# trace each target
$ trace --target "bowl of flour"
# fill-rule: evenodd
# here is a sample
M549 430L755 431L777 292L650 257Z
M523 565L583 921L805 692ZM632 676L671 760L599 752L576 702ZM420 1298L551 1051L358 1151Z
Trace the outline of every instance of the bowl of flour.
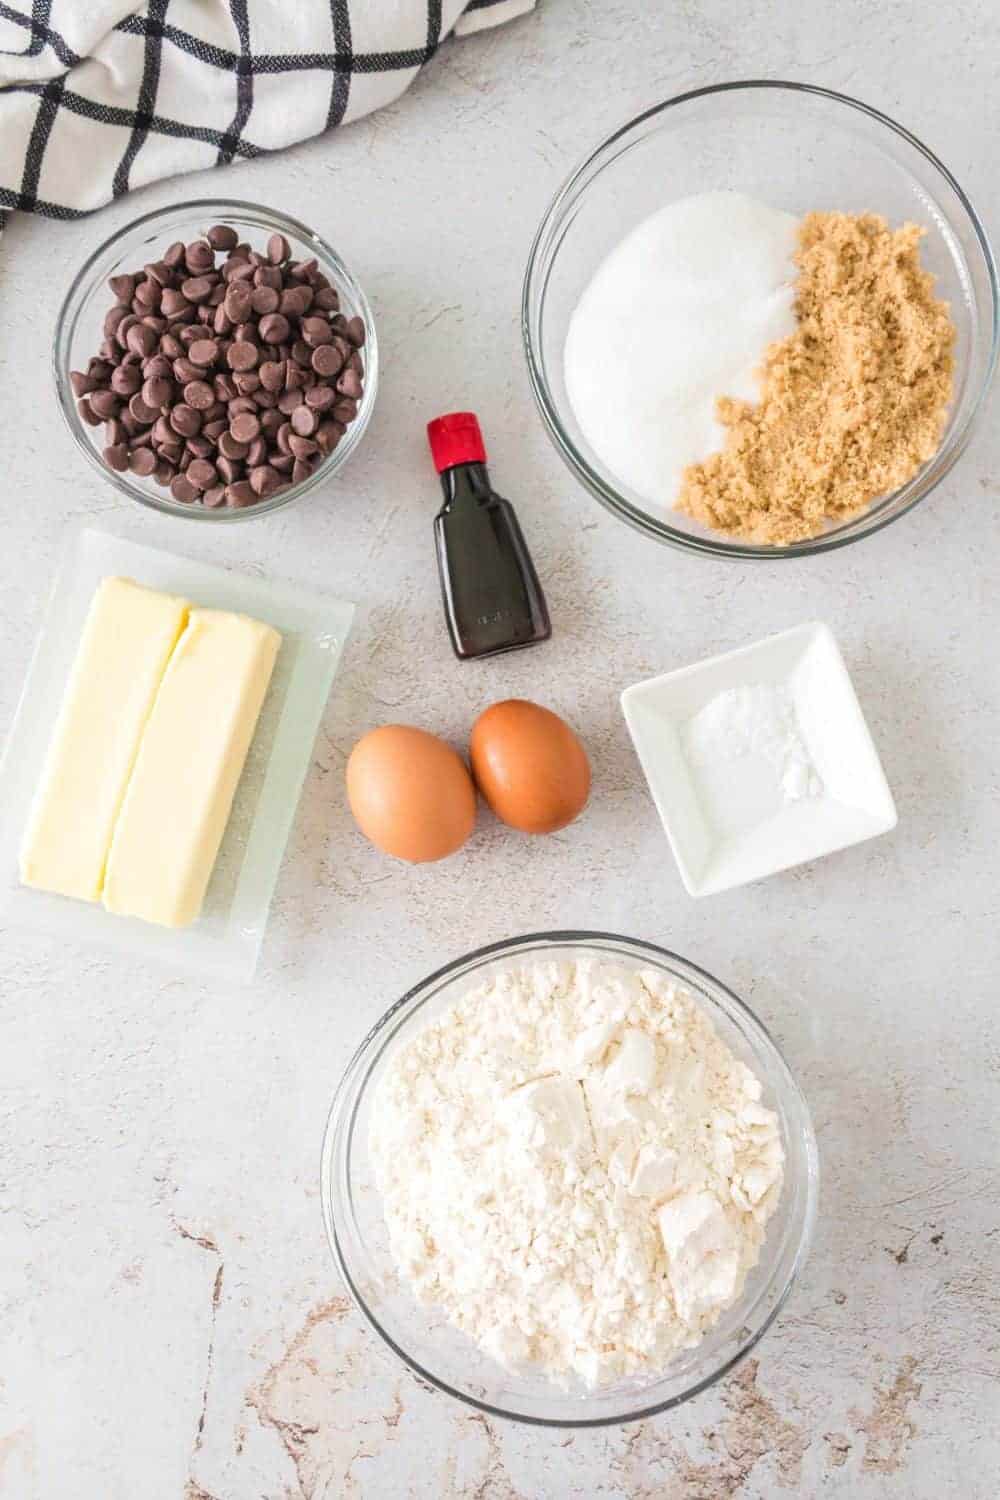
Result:
M806 1256L815 1213L818 1177L816 1146L806 1103L774 1041L746 1006L716 980L677 956L650 944L602 933L543 933L493 945L447 965L395 1004L362 1044L337 1091L323 1147L322 1192L328 1237L342 1276L370 1324L418 1375L473 1406L516 1420L561 1426L615 1424L667 1409L714 1382L751 1349L775 1319Z
M858 540L903 515L937 486L960 457L981 415L997 361L998 287L994 256L981 220L947 168L902 127L860 101L806 84L753 81L697 89L648 110L603 141L563 184L542 221L529 256L523 292L522 323L530 381L547 431L574 475L611 513L652 539L707 556L771 560L810 555Z

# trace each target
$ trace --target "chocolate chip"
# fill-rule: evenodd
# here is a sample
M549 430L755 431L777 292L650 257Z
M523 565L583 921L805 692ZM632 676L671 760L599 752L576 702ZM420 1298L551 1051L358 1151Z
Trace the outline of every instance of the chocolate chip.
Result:
M198 497L198 492L194 485L182 474L177 474L170 484L170 493L175 500L187 504L194 502Z
M319 419L314 411L304 404L300 404L291 414L291 424L294 432L301 436L310 437L315 431L319 423Z
M214 389L201 379L196 379L186 383L183 392L184 402L190 407L197 411L204 412L211 408L215 401Z
M311 316L303 319L301 324L302 336L311 349L323 344L330 343L334 337L330 324L326 318L318 316Z
M257 496L251 484L245 480L239 480L227 486L226 504L233 508L243 508L254 503Z
M129 449L125 442L106 446L103 451L103 457L110 467L117 472L126 472L129 468Z
M211 293L214 283L208 276L196 276L187 279L181 283L181 292L189 303L197 304L205 301Z
M152 353L157 344L157 338L154 330L138 322L133 322L127 331L125 339L125 346L131 351L144 357ZM123 324L119 325L119 335L123 325L128 320L123 320Z
M284 315L278 312L272 312L261 318L259 326L260 336L265 342L272 345L281 345L288 339L291 331L290 323Z
M218 345L215 340L200 338L191 343L188 348L188 357L192 364L204 368L214 365L218 357Z
M318 262L314 258L305 261L291 264L291 274L294 279L302 281L310 281L318 269Z
M281 265L291 257L291 250L288 240L280 232L270 235L267 245L267 256L273 265Z
M197 434L201 426L202 418L199 412L187 404L182 403L175 406L170 413L170 421L174 431L184 437L190 437Z
M129 456L128 465L133 472L142 477L147 477L153 473L156 467L157 461L156 457L150 448L142 446L138 447L134 446Z
M319 384L306 391L304 398L307 405L316 411L323 411L333 405L337 399L336 394L331 386Z
M256 366L259 356L259 351L255 345L245 340L238 340L230 345L227 355L227 361L231 369L238 372L243 372L251 370Z
M325 343L316 348L313 353L311 361L312 369L323 378L335 376L343 366L343 357L338 347L332 343Z
M162 377L155 376L146 379L141 392L142 398L147 407L160 410L170 402L173 396L175 387L172 380Z
M366 335L364 321L358 316L354 316L348 320L345 331L345 336L352 345L359 347L364 345Z
M216 484L218 478L215 466L205 458L198 458L188 466L185 472L188 481L198 489L203 490L210 488Z
M277 291L266 285L257 285L252 293L251 304L253 311L260 315L274 314L278 308L280 299Z
M303 402L304 396L302 390L293 388L282 393L278 401L278 408L283 414L290 415Z
M230 284L235 284L252 281L254 273L254 267L238 254L240 246L236 248L223 269L223 280Z
M136 284L136 277L130 274L121 274L110 277L108 284L118 304L123 305L129 304L135 292Z
M258 436L261 429L260 421L255 414L248 412L240 412L231 419L229 432L234 442L240 445L250 445Z
M227 252L233 250L239 242L239 236L236 230L227 225L217 224L208 230L206 236L208 243L214 250Z
M243 464L220 454L216 461L216 467L223 480L228 484L242 477L243 471Z
M316 434L316 442L321 452L327 456L337 445L344 430L343 425L336 421L324 421L319 427Z
M185 254L185 260L188 269L193 275L197 276L214 267L214 252L207 240L199 240L193 242L186 247Z
M266 390L277 393L281 391L284 386L286 365L284 361L269 361L264 362L259 369L260 380Z
M141 393L136 393L129 401L129 412L138 424L148 426L153 424L160 414L158 409L147 406L142 397Z
M122 398L129 398L138 392L143 383L140 371L135 365L129 366L123 364L114 370L110 378L110 389Z
M361 380L353 369L347 369L339 378L336 383L336 389L339 394L353 400L360 399L363 389Z
M301 460L305 460L318 451L318 446L312 438L294 432L288 436L288 447L292 455Z
M243 283L233 283L229 287L222 305L228 318L235 324L240 324L247 318L252 309L252 290Z

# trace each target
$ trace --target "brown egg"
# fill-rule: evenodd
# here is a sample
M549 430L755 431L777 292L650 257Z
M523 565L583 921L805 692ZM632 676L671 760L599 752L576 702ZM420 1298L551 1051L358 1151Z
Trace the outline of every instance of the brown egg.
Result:
M367 838L384 852L412 863L436 861L454 852L467 841L476 819L476 793L465 762L450 746L432 734L410 726L386 725L368 733L356 744L348 760L346 778L349 803L356 822Z
M548 709L523 699L510 699L492 705L477 720L471 733L470 754L473 773L482 795L498 818L511 826L530 833L549 833L561 828L577 817L587 802L591 779L588 759L582 745L565 721Z

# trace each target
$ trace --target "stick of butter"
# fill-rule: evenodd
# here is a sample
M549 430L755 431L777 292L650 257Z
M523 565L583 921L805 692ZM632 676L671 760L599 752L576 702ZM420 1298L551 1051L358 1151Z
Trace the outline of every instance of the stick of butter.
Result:
M25 885L91 902L99 899L113 831L144 730L169 659L187 620L189 601L143 587L127 578L104 578L93 597L20 852L20 874Z
M282 639L278 631L243 615L194 607L166 670L145 730L111 844L102 896L107 910L172 927L186 926L198 917Z

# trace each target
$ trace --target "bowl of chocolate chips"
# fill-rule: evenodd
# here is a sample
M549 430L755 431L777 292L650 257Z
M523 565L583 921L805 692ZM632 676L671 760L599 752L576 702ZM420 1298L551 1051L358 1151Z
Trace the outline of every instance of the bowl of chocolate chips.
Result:
M378 350L371 310L361 287L333 248L306 225L275 211L238 201L199 200L144 215L105 241L78 272L61 309L53 354L60 405L79 448L121 492L161 512L212 522L263 515L301 498L339 470L360 442L370 418L377 386Z

